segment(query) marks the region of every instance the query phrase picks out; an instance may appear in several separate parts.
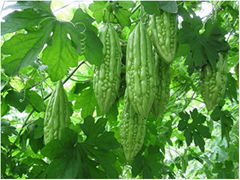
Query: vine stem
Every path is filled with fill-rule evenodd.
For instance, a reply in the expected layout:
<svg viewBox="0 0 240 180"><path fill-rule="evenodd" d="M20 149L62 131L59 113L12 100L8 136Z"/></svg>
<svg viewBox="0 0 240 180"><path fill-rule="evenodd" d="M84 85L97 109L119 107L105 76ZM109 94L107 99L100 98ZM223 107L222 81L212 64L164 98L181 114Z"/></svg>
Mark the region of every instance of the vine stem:
<svg viewBox="0 0 240 180"><path fill-rule="evenodd" d="M24 122L19 132L18 133L16 138L12 145L7 153L8 156L12 151L15 145L18 140L24 129L32 115L35 111L35 109L32 109L32 110L27 117ZM64 85L74 74L85 62L86 61L82 61L69 75L63 82ZM48 94L45 98L44 96L44 100L48 99L51 95L53 93Z"/></svg>

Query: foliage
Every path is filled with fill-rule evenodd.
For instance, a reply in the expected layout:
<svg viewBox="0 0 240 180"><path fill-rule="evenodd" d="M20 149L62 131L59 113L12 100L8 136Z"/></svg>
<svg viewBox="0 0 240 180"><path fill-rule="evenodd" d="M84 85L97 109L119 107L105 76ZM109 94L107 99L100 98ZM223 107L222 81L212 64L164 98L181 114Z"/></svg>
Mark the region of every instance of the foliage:
<svg viewBox="0 0 240 180"><path fill-rule="evenodd" d="M107 178L115 179L120 178L162 178L239 179L239 131L238 106L239 55L238 50L239 32L238 1L213 1L207 2L191 1L94 1L90 5L80 4L71 8L71 17L66 17L62 20L58 18L71 4L62 4L58 11L52 11L54 4L50 1L18 1L14 4L4 7L3 12L10 9L12 12L3 17L1 24L1 57L2 61L1 84L1 178L24 179L52 178L56 179ZM144 137L136 136L143 146L135 151L136 156L131 161L127 161L124 154L124 147L120 144L122 140L121 117L126 111L124 103L124 95L127 84L125 76L129 71L126 63L127 46L128 41L140 22L147 27L150 17L159 16L162 12L176 15L178 20L176 54L167 73L169 83L170 94L168 102L164 104L164 111L157 116L151 111L145 119L143 128L146 132L137 126ZM94 69L99 67L105 62L104 43L99 37L99 31L106 23L110 23L118 36L122 54L121 61L121 69L119 77L119 89L111 107L107 113L103 114L98 105L93 86ZM59 80L63 82L69 104L69 108L71 116L69 126L60 129L62 136L44 145L44 120L47 103ZM202 69L207 65L215 69L219 61L219 53L223 55L226 65L226 89L221 101L212 109L208 111L205 105L201 92L202 81L201 76ZM139 47L133 57L140 55L144 56L145 45L138 42ZM212 8L211 12L202 16L201 11L207 6ZM144 98L152 102L151 97L146 98L146 94L142 93L136 98ZM134 73L149 72L135 68ZM149 91L154 92L153 88L148 85ZM135 124L130 124L135 133ZM146 32L140 36L145 37ZM124 133L128 139L129 134Z"/></svg>

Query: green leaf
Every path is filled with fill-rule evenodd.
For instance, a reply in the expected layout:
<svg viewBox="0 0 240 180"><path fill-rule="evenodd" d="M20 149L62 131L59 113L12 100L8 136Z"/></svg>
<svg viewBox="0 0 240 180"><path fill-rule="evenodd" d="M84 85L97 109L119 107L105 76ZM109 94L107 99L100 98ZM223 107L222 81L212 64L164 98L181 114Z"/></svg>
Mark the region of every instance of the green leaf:
<svg viewBox="0 0 240 180"><path fill-rule="evenodd" d="M95 140L97 146L102 149L105 150L113 149L121 147L120 146L120 145L115 138L113 132L104 132L104 133L96 138L96 142Z"/></svg>
<svg viewBox="0 0 240 180"><path fill-rule="evenodd" d="M82 90L90 86L91 84L92 83L88 80L81 82L77 82L71 91L75 94L79 94Z"/></svg>
<svg viewBox="0 0 240 180"><path fill-rule="evenodd" d="M58 157L52 161L46 170L47 178L52 178L57 179L55 178L64 179L74 179L76 178L81 167L81 159L78 151L75 147L74 149L66 149L64 154L61 155L63 156Z"/></svg>
<svg viewBox="0 0 240 180"><path fill-rule="evenodd" d="M211 120L212 118L215 122L216 121L220 120L221 116L221 109L218 107L217 106L211 114Z"/></svg>
<svg viewBox="0 0 240 180"><path fill-rule="evenodd" d="M115 15L118 20L118 21L122 27L126 26L130 26L131 24L130 18L131 14L128 10L121 8L119 10L118 8L115 12Z"/></svg>
<svg viewBox="0 0 240 180"><path fill-rule="evenodd" d="M103 62L103 45L99 38L97 37L96 33L88 29L87 29L85 33L86 35L86 42L85 56L87 61L92 64L99 65Z"/></svg>
<svg viewBox="0 0 240 180"><path fill-rule="evenodd" d="M50 77L52 81L57 81L61 79L66 75L68 67L72 67L77 66L78 60L78 55L75 49L72 45L71 41L68 37L68 31L69 23L67 22L56 22L54 29L51 43L47 46L43 52L42 59L43 64L44 64L48 66L48 72Z"/></svg>
<svg viewBox="0 0 240 180"><path fill-rule="evenodd" d="M195 145L198 146L199 146L199 147L203 153L204 151L205 142L203 138L203 137L198 134L199 133L194 132L193 134L194 140Z"/></svg>
<svg viewBox="0 0 240 180"><path fill-rule="evenodd" d="M30 124L29 124L28 128L30 132L31 133L33 138L36 139L38 139L44 136L43 135L44 122L43 118L39 118L39 119L34 121Z"/></svg>
<svg viewBox="0 0 240 180"><path fill-rule="evenodd" d="M1 117L2 117L7 114L10 109L10 108L5 99L6 98L1 98Z"/></svg>
<svg viewBox="0 0 240 180"><path fill-rule="evenodd" d="M211 138L211 135L208 127L203 125L198 125L196 128L199 134L203 137L207 138Z"/></svg>
<svg viewBox="0 0 240 180"><path fill-rule="evenodd" d="M79 96L75 104L75 108L80 109L81 107L81 116L84 118L88 116L88 115L92 115L95 109L96 103L96 101L94 93L92 87L89 87L91 88L85 89L83 90Z"/></svg>
<svg viewBox="0 0 240 180"><path fill-rule="evenodd" d="M159 1L160 6L160 10L161 9L167 12L172 13L177 13L178 12L178 8L177 3L176 1Z"/></svg>
<svg viewBox="0 0 240 180"><path fill-rule="evenodd" d="M40 96L34 91L27 91L26 93L26 97L28 101L37 112L44 112L45 110L45 106L46 108L44 101L41 96Z"/></svg>
<svg viewBox="0 0 240 180"><path fill-rule="evenodd" d="M149 14L154 14L158 15L160 14L159 7L159 2L155 1L141 1L141 3L143 6L145 11Z"/></svg>
<svg viewBox="0 0 240 180"><path fill-rule="evenodd" d="M4 69L6 74L12 76L17 74L22 67L30 65L34 62L39 54L43 48L44 44L48 41L54 23L52 19L49 19L42 22L41 27L38 31L32 32L25 34L18 34L14 36L9 40L4 42L3 46L2 47L2 53L4 54L8 54L11 56L6 57L2 62L2 66Z"/></svg>
<svg viewBox="0 0 240 180"><path fill-rule="evenodd" d="M183 121L188 121L190 118L189 114L186 112L181 112L180 111L179 116Z"/></svg>
<svg viewBox="0 0 240 180"><path fill-rule="evenodd" d="M88 27L92 27L92 30L95 31L96 31L96 30L95 26L92 26L92 24L94 21L94 19L86 13L84 12L83 11L81 8L78 8L75 12L73 17L71 21L72 22L75 24L78 23L82 23Z"/></svg>
<svg viewBox="0 0 240 180"><path fill-rule="evenodd" d="M182 131L187 127L187 121L181 120L180 122L179 120L178 128L181 132Z"/></svg>
<svg viewBox="0 0 240 180"><path fill-rule="evenodd" d="M96 132L92 131L94 130L94 118L92 116L88 116L84 119L84 123L82 125L81 123L81 128L85 135L90 136L94 134Z"/></svg>
<svg viewBox="0 0 240 180"><path fill-rule="evenodd" d="M14 11L13 13L9 14L2 19L6 20L1 24L2 26L1 36L2 35L20 30L21 29L28 28L38 25L43 19L47 17L47 15L34 10L35 9L25 9L21 11Z"/></svg>
<svg viewBox="0 0 240 180"><path fill-rule="evenodd" d="M103 20L102 19L104 16L105 11L107 6L108 6L107 1L94 1L93 3L89 5L89 9L93 12L93 15L98 23L99 23Z"/></svg>
<svg viewBox="0 0 240 180"><path fill-rule="evenodd" d="M28 104L27 99L26 100L24 92L18 92L13 90L9 90L7 95L6 98L7 103L12 106L19 110L21 112L23 112Z"/></svg>
<svg viewBox="0 0 240 180"><path fill-rule="evenodd" d="M185 135L187 145L189 146L191 144L192 140L192 133L191 132L187 127L184 132L184 137Z"/></svg>
<svg viewBox="0 0 240 180"><path fill-rule="evenodd" d="M39 10L45 12L43 13L47 13L52 14L51 9L51 1L17 1L17 3L12 5L7 6L5 9L28 9L30 8Z"/></svg>
<svg viewBox="0 0 240 180"><path fill-rule="evenodd" d="M107 119L103 118L98 119L96 123L94 122L94 118L90 116L89 116L84 119L84 123L82 124L81 125L81 129L83 130L84 134L88 136L88 137L87 141L96 142L96 138L97 136L105 131L105 126L107 122Z"/></svg>
<svg viewBox="0 0 240 180"><path fill-rule="evenodd" d="M227 81L226 85L227 83L226 90L226 97L227 95L232 102L234 100L238 102L238 92L236 86L237 88L237 80L234 79L231 73L228 73L227 76Z"/></svg>

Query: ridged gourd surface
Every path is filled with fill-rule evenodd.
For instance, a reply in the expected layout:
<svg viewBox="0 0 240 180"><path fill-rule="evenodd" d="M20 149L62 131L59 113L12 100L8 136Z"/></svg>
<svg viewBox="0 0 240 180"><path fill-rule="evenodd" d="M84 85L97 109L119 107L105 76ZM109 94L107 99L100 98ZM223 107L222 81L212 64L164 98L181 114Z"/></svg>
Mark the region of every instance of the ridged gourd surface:
<svg viewBox="0 0 240 180"><path fill-rule="evenodd" d="M123 147L124 153L127 161L132 161L133 159L141 149L143 144L145 135L146 127L146 119L139 116L134 110L130 103L129 99L126 94L128 93L126 93L124 98L124 102L123 111L121 115L120 126L120 131L121 143Z"/></svg>
<svg viewBox="0 0 240 180"><path fill-rule="evenodd" d="M155 47L157 52L163 60L166 63L170 64L173 60L175 56L176 52L177 40L177 18L176 14L169 13L164 11L160 11L160 15L150 15L149 25L148 26L148 32Z"/></svg>
<svg viewBox="0 0 240 180"><path fill-rule="evenodd" d="M134 29L131 33L129 37L127 46L126 69L126 81L128 96L133 107L136 112L143 117L147 117L150 110L152 106L155 95L154 96L155 89L156 74L154 72L154 57L151 43L145 27L141 21Z"/></svg>
<svg viewBox="0 0 240 180"><path fill-rule="evenodd" d="M212 68L209 64L203 67L203 69L201 73L201 90L202 96L207 108L209 111L214 109L224 97L226 88L227 78L227 70L226 63L223 58L222 55L219 55L219 60L216 65L216 68Z"/></svg>
<svg viewBox="0 0 240 180"><path fill-rule="evenodd" d="M61 81L59 81L56 87L51 96L46 109L44 121L44 143L46 144L51 141L55 139L61 139L62 135L62 129L69 126L70 120L70 114L68 101L67 96L63 87L63 85Z"/></svg>
<svg viewBox="0 0 240 180"><path fill-rule="evenodd" d="M103 113L107 113L110 109L112 105L115 101L118 94L119 84L120 86L121 60L121 50L119 38L117 33L114 29L111 24L106 24L104 28L100 31L100 38L103 44L103 48L104 62L100 66L95 68L95 71L93 79L93 87L95 94L95 96L101 112Z"/></svg>
<svg viewBox="0 0 240 180"><path fill-rule="evenodd" d="M156 54L155 55L155 69L157 76L156 86L156 90L155 97L153 105L153 112L157 117L164 113L166 107L169 101L170 91L170 65L166 63Z"/></svg>

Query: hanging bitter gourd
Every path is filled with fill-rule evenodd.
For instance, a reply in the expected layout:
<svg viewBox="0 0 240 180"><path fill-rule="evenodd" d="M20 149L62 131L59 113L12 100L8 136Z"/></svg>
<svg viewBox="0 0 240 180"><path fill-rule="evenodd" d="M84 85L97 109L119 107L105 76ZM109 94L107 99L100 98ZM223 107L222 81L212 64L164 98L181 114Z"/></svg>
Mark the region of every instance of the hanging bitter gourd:
<svg viewBox="0 0 240 180"><path fill-rule="evenodd" d="M103 48L104 62L100 66L95 68L95 71L93 79L93 86L97 102L102 113L107 113L111 107L115 100L117 96L120 83L121 63L121 52L120 41L117 33L114 29L110 23L106 24L102 31L100 31L100 40L101 40L103 44Z"/></svg>
<svg viewBox="0 0 240 180"><path fill-rule="evenodd" d="M226 88L227 78L227 67L222 55L220 53L219 55L219 59L216 65L216 68L214 68L208 64L203 67L201 74L201 92L202 96L207 108L209 111L214 109L224 97Z"/></svg>
<svg viewBox="0 0 240 180"><path fill-rule="evenodd" d="M160 10L160 15L150 15L149 20L148 32L150 36L154 46L157 52L164 61L166 63L170 64L173 60L175 56L177 43L177 18L176 14L171 13Z"/></svg>
<svg viewBox="0 0 240 180"><path fill-rule="evenodd" d="M56 87L51 96L46 109L44 121L44 143L46 144L52 140L57 139L61 139L62 135L62 129L63 129L69 125L70 121L70 116L69 103L63 85L61 81L59 81Z"/></svg>
<svg viewBox="0 0 240 180"><path fill-rule="evenodd" d="M155 53L155 70L157 74L156 89L155 98L153 104L153 112L157 118L160 114L164 113L166 107L169 101L170 91L170 65L166 63Z"/></svg>
<svg viewBox="0 0 240 180"><path fill-rule="evenodd" d="M123 147L124 153L127 161L131 161L137 154L141 149L144 142L145 133L146 127L146 119L141 117L136 113L131 105L131 104L127 95L127 90L125 93L123 111L121 115L120 126L120 131L121 143Z"/></svg>
<svg viewBox="0 0 240 180"><path fill-rule="evenodd" d="M154 98L156 75L154 72L154 57L152 49L152 45L150 39L144 26L142 22L139 22L134 29L130 35L128 40L126 56L126 82L128 94L131 104L136 112L143 117L147 117L148 114L152 106Z"/></svg>

